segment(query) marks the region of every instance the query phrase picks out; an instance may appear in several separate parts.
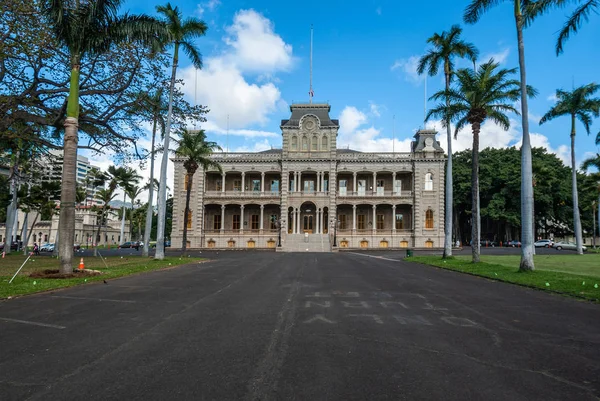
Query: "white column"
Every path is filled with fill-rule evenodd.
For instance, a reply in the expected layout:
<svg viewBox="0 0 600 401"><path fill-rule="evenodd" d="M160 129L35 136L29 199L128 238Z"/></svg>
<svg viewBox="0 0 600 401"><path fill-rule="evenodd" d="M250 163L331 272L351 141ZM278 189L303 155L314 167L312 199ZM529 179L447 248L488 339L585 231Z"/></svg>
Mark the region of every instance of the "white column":
<svg viewBox="0 0 600 401"><path fill-rule="evenodd" d="M396 190L396 172L393 172L392 175L392 194L393 196L397 195ZM394 207L395 209L395 206ZM395 219L395 216L394 217ZM395 228L395 225L394 226Z"/></svg>
<svg viewBox="0 0 600 401"><path fill-rule="evenodd" d="M376 194L377 192L377 184L376 180L377 174L375 171L373 174L373 186L372 190L373 194Z"/></svg>
<svg viewBox="0 0 600 401"><path fill-rule="evenodd" d="M245 172L242 172L241 175L241 192L245 192Z"/></svg>
<svg viewBox="0 0 600 401"><path fill-rule="evenodd" d="M299 234L300 231L299 228L300 212L298 208L296 208L295 211L295 216L296 220L295 229L296 234Z"/></svg>
<svg viewBox="0 0 600 401"><path fill-rule="evenodd" d="M224 193L225 191L226 173L224 170L222 173L222 188L221 192Z"/></svg>
<svg viewBox="0 0 600 401"><path fill-rule="evenodd" d="M302 182L301 183L302 176L302 172L298 172L298 190L299 192L303 191Z"/></svg>
<svg viewBox="0 0 600 401"><path fill-rule="evenodd" d="M319 224L319 234L323 234L324 230L323 231L324 223L323 219L324 217L324 211L325 210L321 209L319 215L320 213Z"/></svg>
<svg viewBox="0 0 600 401"><path fill-rule="evenodd" d="M373 205L373 231L375 234L377 225L376 218L376 205Z"/></svg>
<svg viewBox="0 0 600 401"><path fill-rule="evenodd" d="M321 210L319 209L317 209L316 214L316 233L319 234L320 234L320 220Z"/></svg>
<svg viewBox="0 0 600 401"><path fill-rule="evenodd" d="M243 233L244 225L244 205L241 205L240 208L240 233Z"/></svg>
<svg viewBox="0 0 600 401"><path fill-rule="evenodd" d="M264 193L264 184L265 174L263 171L261 174L261 193Z"/></svg>
<svg viewBox="0 0 600 401"><path fill-rule="evenodd" d="M395 234L396 232L396 223L395 225L396 219L396 205L393 205L392 208L392 233ZM395 173L394 174L395 176Z"/></svg>
<svg viewBox="0 0 600 401"><path fill-rule="evenodd" d="M294 175L294 181L293 192L297 192L298 190L298 180L297 178L298 174L295 170Z"/></svg>
<svg viewBox="0 0 600 401"><path fill-rule="evenodd" d="M323 190L323 172L319 172L317 177L318 183L318 192L322 192Z"/></svg>
<svg viewBox="0 0 600 401"><path fill-rule="evenodd" d="M353 192L356 196L357 192L357 172L354 172L353 175Z"/></svg>
<svg viewBox="0 0 600 401"><path fill-rule="evenodd" d="M264 226L263 222L264 212L264 205L260 205L260 227L259 227L262 232ZM264 177L264 172L263 175Z"/></svg>
<svg viewBox="0 0 600 401"><path fill-rule="evenodd" d="M221 208L221 230L223 233L225 226L225 205L222 205Z"/></svg>
<svg viewBox="0 0 600 401"><path fill-rule="evenodd" d="M356 212L357 206L355 205L353 205L353 223L352 227L353 231L356 231Z"/></svg>

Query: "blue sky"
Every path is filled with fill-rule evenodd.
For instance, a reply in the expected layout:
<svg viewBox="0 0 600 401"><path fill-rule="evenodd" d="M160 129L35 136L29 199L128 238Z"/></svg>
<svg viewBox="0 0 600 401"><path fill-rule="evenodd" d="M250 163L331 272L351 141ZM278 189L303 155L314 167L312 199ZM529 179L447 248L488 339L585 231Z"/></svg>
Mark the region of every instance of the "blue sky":
<svg viewBox="0 0 600 401"><path fill-rule="evenodd" d="M468 0L418 2L367 0L359 2L330 0L293 2L266 0L260 1L173 1L187 15L203 18L209 28L207 35L196 42L204 57L205 67L197 73L186 59L182 60L178 76L184 79L188 100L208 105L211 110L205 127L210 138L233 151L252 151L281 146L280 120L289 116L289 103L308 101L310 25L314 25L313 87L316 101L330 102L332 118L340 118L341 125L338 146L368 151L391 150L393 130L396 138L395 150L406 150L415 130L423 125L424 81L414 73L415 62L427 49L426 39L434 33L449 29L455 23L464 27L463 38L479 47L482 62L492 56L508 68L518 67L515 27L510 0L495 8L474 25L462 24L462 16ZM543 16L525 32L528 83L539 90L538 97L530 101L532 144L546 147L565 160L569 158L569 119L565 117L541 126L536 122L553 104L551 97L557 88L567 89L599 80L598 67L600 60L600 16L596 15L566 44L564 55L557 57L554 52L556 34L572 7ZM498 147L518 144L521 136L520 117L513 116L513 125L507 133L489 123L483 127L481 145ZM594 122L592 134L588 137L579 124L576 150L578 161L600 150L593 142L600 128L600 119ZM152 0L128 0L121 11L154 14L155 5L165 2ZM471 145L470 131L462 131L453 150L463 150ZM427 80L429 95L443 86L443 76L436 76ZM229 141L225 139L229 114ZM438 137L445 148L445 134Z"/></svg>

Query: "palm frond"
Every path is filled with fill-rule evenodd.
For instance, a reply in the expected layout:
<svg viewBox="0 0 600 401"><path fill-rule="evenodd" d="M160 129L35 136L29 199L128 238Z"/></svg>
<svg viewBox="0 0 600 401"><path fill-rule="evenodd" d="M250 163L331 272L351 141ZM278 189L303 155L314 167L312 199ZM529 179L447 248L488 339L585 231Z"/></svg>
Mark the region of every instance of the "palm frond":
<svg viewBox="0 0 600 401"><path fill-rule="evenodd" d="M198 49L190 42L186 41L180 43L181 47L184 52L190 59L195 68L201 69L203 64L202 63L202 56Z"/></svg>
<svg viewBox="0 0 600 401"><path fill-rule="evenodd" d="M473 0L467 7L463 16L464 21L469 24L473 24L477 22L481 17L484 13L493 7L503 2L505 0Z"/></svg>
<svg viewBox="0 0 600 401"><path fill-rule="evenodd" d="M591 157L583 161L581 165L581 170L587 171L588 170L593 167L600 171L600 154L598 154L594 157Z"/></svg>
<svg viewBox="0 0 600 401"><path fill-rule="evenodd" d="M596 0L587 0L585 3L578 7L568 19L559 34L556 45L556 54L558 55L562 53L564 43L568 40L571 35L576 33L581 26L583 21L587 22L592 11L595 11L600 5L600 1Z"/></svg>

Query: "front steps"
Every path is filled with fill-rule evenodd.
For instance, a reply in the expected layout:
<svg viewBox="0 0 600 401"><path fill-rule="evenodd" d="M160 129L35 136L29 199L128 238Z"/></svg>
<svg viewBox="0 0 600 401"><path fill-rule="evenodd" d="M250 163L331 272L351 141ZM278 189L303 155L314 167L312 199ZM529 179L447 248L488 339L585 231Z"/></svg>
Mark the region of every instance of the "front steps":
<svg viewBox="0 0 600 401"><path fill-rule="evenodd" d="M307 238L304 234L288 234L285 241L282 246L278 251L287 252L331 252L331 246L329 236L328 234L308 234Z"/></svg>

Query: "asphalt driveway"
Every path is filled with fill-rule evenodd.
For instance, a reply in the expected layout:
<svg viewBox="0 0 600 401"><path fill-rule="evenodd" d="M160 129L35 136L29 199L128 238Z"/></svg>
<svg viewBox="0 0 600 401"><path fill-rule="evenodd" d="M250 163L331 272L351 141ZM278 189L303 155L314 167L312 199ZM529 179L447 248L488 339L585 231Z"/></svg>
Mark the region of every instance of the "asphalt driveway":
<svg viewBox="0 0 600 401"><path fill-rule="evenodd" d="M400 261L397 253L286 254L267 252L210 252L211 261L112 281L0 302L0 399L5 400L161 400L168 399L185 400L467 400L597 400L600 395L600 306L520 287Z"/></svg>

